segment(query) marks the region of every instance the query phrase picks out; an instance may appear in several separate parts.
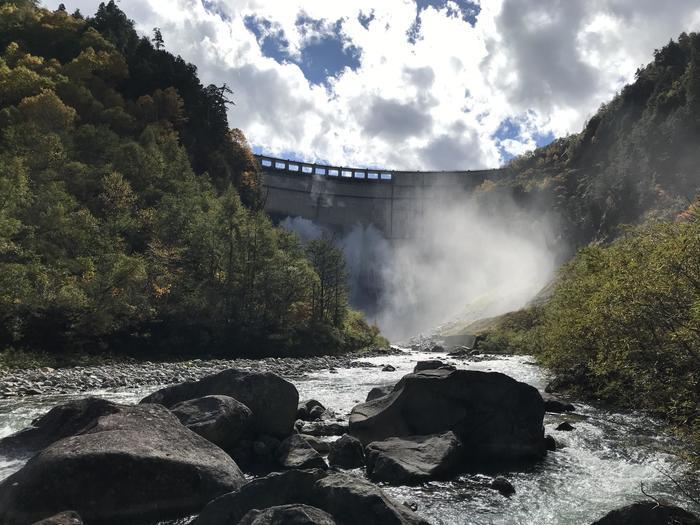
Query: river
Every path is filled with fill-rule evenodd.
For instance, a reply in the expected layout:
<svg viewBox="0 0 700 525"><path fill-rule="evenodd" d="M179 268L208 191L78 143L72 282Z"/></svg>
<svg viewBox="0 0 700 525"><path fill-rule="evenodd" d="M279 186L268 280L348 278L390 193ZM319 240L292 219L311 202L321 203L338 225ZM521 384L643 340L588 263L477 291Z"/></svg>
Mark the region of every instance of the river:
<svg viewBox="0 0 700 525"><path fill-rule="evenodd" d="M658 422L641 414L615 412L576 402L575 414L546 414L545 419L546 432L554 436L560 447L539 463L523 471L503 473L515 486L516 494L508 499L487 487L493 473L463 475L450 482L431 482L415 487L384 487L385 491L399 501L411 501L418 505L418 513L434 524L524 524L589 525L608 511L643 498L641 487L648 493L700 514L700 508L682 495L666 474L680 479L689 468L672 454L681 444L662 433ZM363 401L372 387L395 383L405 374L411 372L417 360L441 358L465 369L501 372L543 390L547 380L545 372L525 356L492 357L478 362L453 360L442 355L412 352L401 355L372 357L365 360L378 364L390 364L397 368L395 372L383 372L380 368L341 368L334 372L326 370L308 373L304 377L291 379L299 391L301 399L314 398L341 414L348 414L354 405ZM0 400L0 437L25 427L36 417L57 403L86 394L44 395ZM152 386L133 389L97 390L89 394L124 403L134 403L159 387ZM0 457L0 480L22 467L23 462ZM571 422L576 430L566 432L553 430L563 419Z"/></svg>

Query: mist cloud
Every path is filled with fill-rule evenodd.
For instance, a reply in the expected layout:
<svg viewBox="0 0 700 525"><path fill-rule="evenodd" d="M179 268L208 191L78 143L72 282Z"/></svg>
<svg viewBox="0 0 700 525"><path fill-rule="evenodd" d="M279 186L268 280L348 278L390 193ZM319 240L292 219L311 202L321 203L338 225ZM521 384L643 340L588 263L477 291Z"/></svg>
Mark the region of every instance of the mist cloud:
<svg viewBox="0 0 700 525"><path fill-rule="evenodd" d="M400 342L417 335L431 333L439 326L456 319L464 323L505 313L522 307L551 280L558 262L558 253L555 248L556 228L552 218L521 208L506 197L480 204L475 196L462 193L455 195L435 192L428 197L414 238L388 241L372 226L356 225L350 232L335 238L345 254L348 270L352 305L364 311L370 321L376 323L391 341ZM282 226L298 233L303 240L318 238L324 230L307 219L285 219Z"/></svg>

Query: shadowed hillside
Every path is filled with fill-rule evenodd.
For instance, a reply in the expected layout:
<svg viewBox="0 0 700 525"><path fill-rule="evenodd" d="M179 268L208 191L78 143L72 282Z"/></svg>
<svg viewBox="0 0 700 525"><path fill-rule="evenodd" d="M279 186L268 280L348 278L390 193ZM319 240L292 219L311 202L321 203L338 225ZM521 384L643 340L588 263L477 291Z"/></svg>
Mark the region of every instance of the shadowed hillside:
<svg viewBox="0 0 700 525"><path fill-rule="evenodd" d="M136 35L133 24L114 2L100 5L94 17L38 8L32 0L0 1L0 347L60 354L73 351L184 354L294 354L357 349L374 343L378 333L347 307L343 257L329 243L321 241L304 250L295 236L274 227L259 207L259 174L243 133L228 126L227 109L232 93L226 86L202 85L195 66L166 52L158 30L153 40Z"/></svg>

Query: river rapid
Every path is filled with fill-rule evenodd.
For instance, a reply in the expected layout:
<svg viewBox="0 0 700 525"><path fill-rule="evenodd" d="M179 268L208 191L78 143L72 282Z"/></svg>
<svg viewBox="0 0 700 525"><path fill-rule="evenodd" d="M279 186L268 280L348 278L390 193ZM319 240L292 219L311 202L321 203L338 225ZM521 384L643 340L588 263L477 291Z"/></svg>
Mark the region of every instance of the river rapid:
<svg viewBox="0 0 700 525"><path fill-rule="evenodd" d="M382 487L395 500L416 503L418 513L434 524L532 524L581 525L590 524L610 510L644 498L641 489L657 498L665 499L698 514L700 509L680 493L669 475L680 480L689 470L673 453L682 445L661 432L658 423L642 414L613 412L575 401L576 412L572 414L545 414L546 433L555 437L559 447L542 461L526 469L517 472L467 474L448 482L431 482L412 487ZM392 364L397 371L385 373L380 365L375 367L325 369L287 378L295 384L302 399L314 398L339 414L348 415L354 405L363 401L371 388L395 383L404 375L412 371L417 360L438 358L464 369L501 372L543 390L548 380L544 371L527 356L491 356L479 361L451 359L443 354L408 352L400 355L381 356L362 359L377 365ZM89 394L124 403L135 403L161 386L139 386L98 390L82 393L7 398L0 400L0 438L21 429L54 405ZM507 499L487 486L495 474L505 475L515 487L516 494ZM0 457L0 480L23 466L24 461ZM555 427L566 419L576 428L571 432L556 431Z"/></svg>

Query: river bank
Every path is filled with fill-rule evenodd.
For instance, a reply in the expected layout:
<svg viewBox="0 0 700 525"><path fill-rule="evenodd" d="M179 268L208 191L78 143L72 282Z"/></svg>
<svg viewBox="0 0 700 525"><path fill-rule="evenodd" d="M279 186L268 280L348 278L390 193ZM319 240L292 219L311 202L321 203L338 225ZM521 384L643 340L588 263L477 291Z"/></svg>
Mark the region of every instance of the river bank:
<svg viewBox="0 0 700 525"><path fill-rule="evenodd" d="M285 377L296 378L313 371L325 370L332 373L339 368L355 368L380 367L381 363L375 364L362 359L395 355L402 352L396 348L350 353L340 355L294 358L290 357L280 358L275 357L256 359L239 358L231 359L198 359L178 361L120 361L104 364L58 368L44 366L35 368L7 370L0 377L0 398L32 396L47 394L75 394L94 390L113 389L136 389L152 385L163 385L197 380L229 368L238 368L257 371L269 371Z"/></svg>

